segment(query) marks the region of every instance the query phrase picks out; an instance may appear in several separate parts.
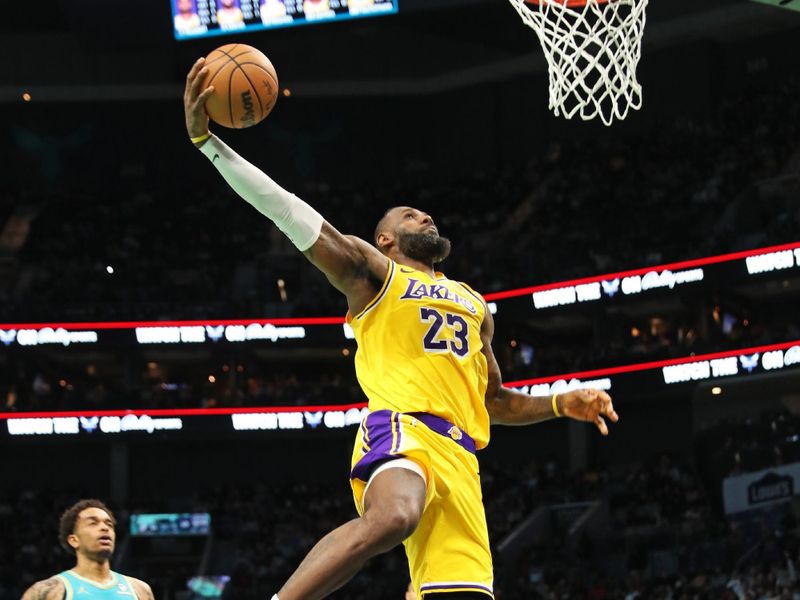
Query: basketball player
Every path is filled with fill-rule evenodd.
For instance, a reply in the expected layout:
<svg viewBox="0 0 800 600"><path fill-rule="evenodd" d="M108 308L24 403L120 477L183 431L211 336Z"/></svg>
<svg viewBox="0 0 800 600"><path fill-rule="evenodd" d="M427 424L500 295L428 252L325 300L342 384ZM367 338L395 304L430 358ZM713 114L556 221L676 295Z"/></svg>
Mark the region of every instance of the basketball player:
<svg viewBox="0 0 800 600"><path fill-rule="evenodd" d="M286 8L283 0L262 0L260 8L260 13L262 20L262 22L266 24L274 20L283 18L287 16Z"/></svg>
<svg viewBox="0 0 800 600"><path fill-rule="evenodd" d="M194 10L192 0L176 0L176 7L178 11L174 18L174 25L176 30L180 33L190 33L200 28L202 24L199 16Z"/></svg>
<svg viewBox="0 0 800 600"><path fill-rule="evenodd" d="M349 0L348 4L348 8L350 12L358 12L370 8L374 7L374 0Z"/></svg>
<svg viewBox="0 0 800 600"><path fill-rule="evenodd" d="M217 17L217 21L222 28L242 27L244 23L244 17L242 12L235 0L220 0L216 15Z"/></svg>
<svg viewBox="0 0 800 600"><path fill-rule="evenodd" d="M115 547L115 520L111 511L100 500L87 499L81 500L65 511L61 517L59 527L59 539L62 547L76 556L76 564L74 568L32 585L23 595L22 600L153 600L154 596L149 585L143 581L111 571L109 562Z"/></svg>
<svg viewBox="0 0 800 600"><path fill-rule="evenodd" d="M309 205L282 188L209 132L204 105L214 86L200 93L207 71L201 58L188 73L184 99L187 131L192 142L209 159L236 192L274 222L348 300L347 319L359 344L355 359L357 377L369 400L370 413L359 427L352 460L351 483L359 516L323 537L272 600L320 600L342 586L361 568L367 559L404 542L414 590L421 599L461 600L493 598L493 570L475 452L488 444L490 424L525 425L561 416L594 423L604 436L609 432L603 417L618 421L611 399L605 392L584 389L550 397L533 397L502 387L499 368L492 351L493 318L482 298L467 285L449 279L432 267L450 253L450 241L440 235L431 215L406 205L388 209L374 231L374 246L358 238L342 234Z"/></svg>
<svg viewBox="0 0 800 600"><path fill-rule="evenodd" d="M311 17L325 14L332 13L329 3L329 0L304 0L303 5L304 14Z"/></svg>

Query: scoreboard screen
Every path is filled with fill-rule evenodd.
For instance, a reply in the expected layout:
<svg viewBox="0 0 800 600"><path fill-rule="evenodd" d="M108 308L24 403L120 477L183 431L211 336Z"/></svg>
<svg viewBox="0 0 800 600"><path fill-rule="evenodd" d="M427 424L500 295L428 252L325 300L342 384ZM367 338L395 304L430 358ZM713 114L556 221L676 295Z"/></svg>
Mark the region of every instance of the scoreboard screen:
<svg viewBox="0 0 800 600"><path fill-rule="evenodd" d="M209 513L166 513L164 514L132 514L130 520L130 533L134 536L186 536L209 535L211 518Z"/></svg>
<svg viewBox="0 0 800 600"><path fill-rule="evenodd" d="M177 40L193 39L210 36L291 26L397 13L397 0L170 0L172 9L174 35Z"/></svg>

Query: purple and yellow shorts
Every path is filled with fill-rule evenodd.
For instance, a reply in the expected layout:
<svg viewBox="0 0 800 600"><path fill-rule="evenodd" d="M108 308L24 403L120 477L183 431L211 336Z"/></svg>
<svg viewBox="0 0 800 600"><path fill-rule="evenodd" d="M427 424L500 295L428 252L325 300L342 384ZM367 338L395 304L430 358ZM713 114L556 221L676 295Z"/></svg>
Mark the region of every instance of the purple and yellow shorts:
<svg viewBox="0 0 800 600"><path fill-rule="evenodd" d="M426 473L427 485L425 509L417 529L404 543L408 559L412 582L418 596L428 593L468 591L481 592L492 598L493 570L474 442L466 433L446 420L426 413L399 413L388 410L371 412L362 422L355 443L351 467L350 480L358 513L363 515L363 496L371 475L382 464L398 458L411 459Z"/></svg>

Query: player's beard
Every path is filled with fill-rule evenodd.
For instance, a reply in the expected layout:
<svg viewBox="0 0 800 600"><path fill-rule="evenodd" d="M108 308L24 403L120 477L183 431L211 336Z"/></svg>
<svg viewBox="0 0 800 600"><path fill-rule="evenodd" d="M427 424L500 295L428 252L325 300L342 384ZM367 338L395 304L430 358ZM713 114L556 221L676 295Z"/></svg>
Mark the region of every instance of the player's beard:
<svg viewBox="0 0 800 600"><path fill-rule="evenodd" d="M401 252L406 256L412 259L431 265L442 261L448 257L451 249L451 243L449 239L434 233L398 233L398 246Z"/></svg>
<svg viewBox="0 0 800 600"><path fill-rule="evenodd" d="M113 547L111 548L102 548L92 551L85 549L82 552L85 556L94 562L102 562L110 560L113 555L114 551Z"/></svg>
<svg viewBox="0 0 800 600"><path fill-rule="evenodd" d="M102 561L109 560L113 555L113 550L108 550L104 549L96 552L95 557L96 560L104 560Z"/></svg>

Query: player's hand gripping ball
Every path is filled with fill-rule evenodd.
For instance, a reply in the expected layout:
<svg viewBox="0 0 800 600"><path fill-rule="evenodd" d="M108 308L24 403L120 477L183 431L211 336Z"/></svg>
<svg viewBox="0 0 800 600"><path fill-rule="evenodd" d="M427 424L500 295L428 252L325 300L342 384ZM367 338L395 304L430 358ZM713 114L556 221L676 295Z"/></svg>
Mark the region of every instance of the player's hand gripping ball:
<svg viewBox="0 0 800 600"><path fill-rule="evenodd" d="M205 108L211 120L225 127L238 129L250 127L262 121L272 110L278 97L279 85L275 70L269 59L259 49L243 44L227 44L214 50L206 57L204 65L208 70L202 89L206 89L209 85L213 85L214 91L206 101Z"/></svg>

